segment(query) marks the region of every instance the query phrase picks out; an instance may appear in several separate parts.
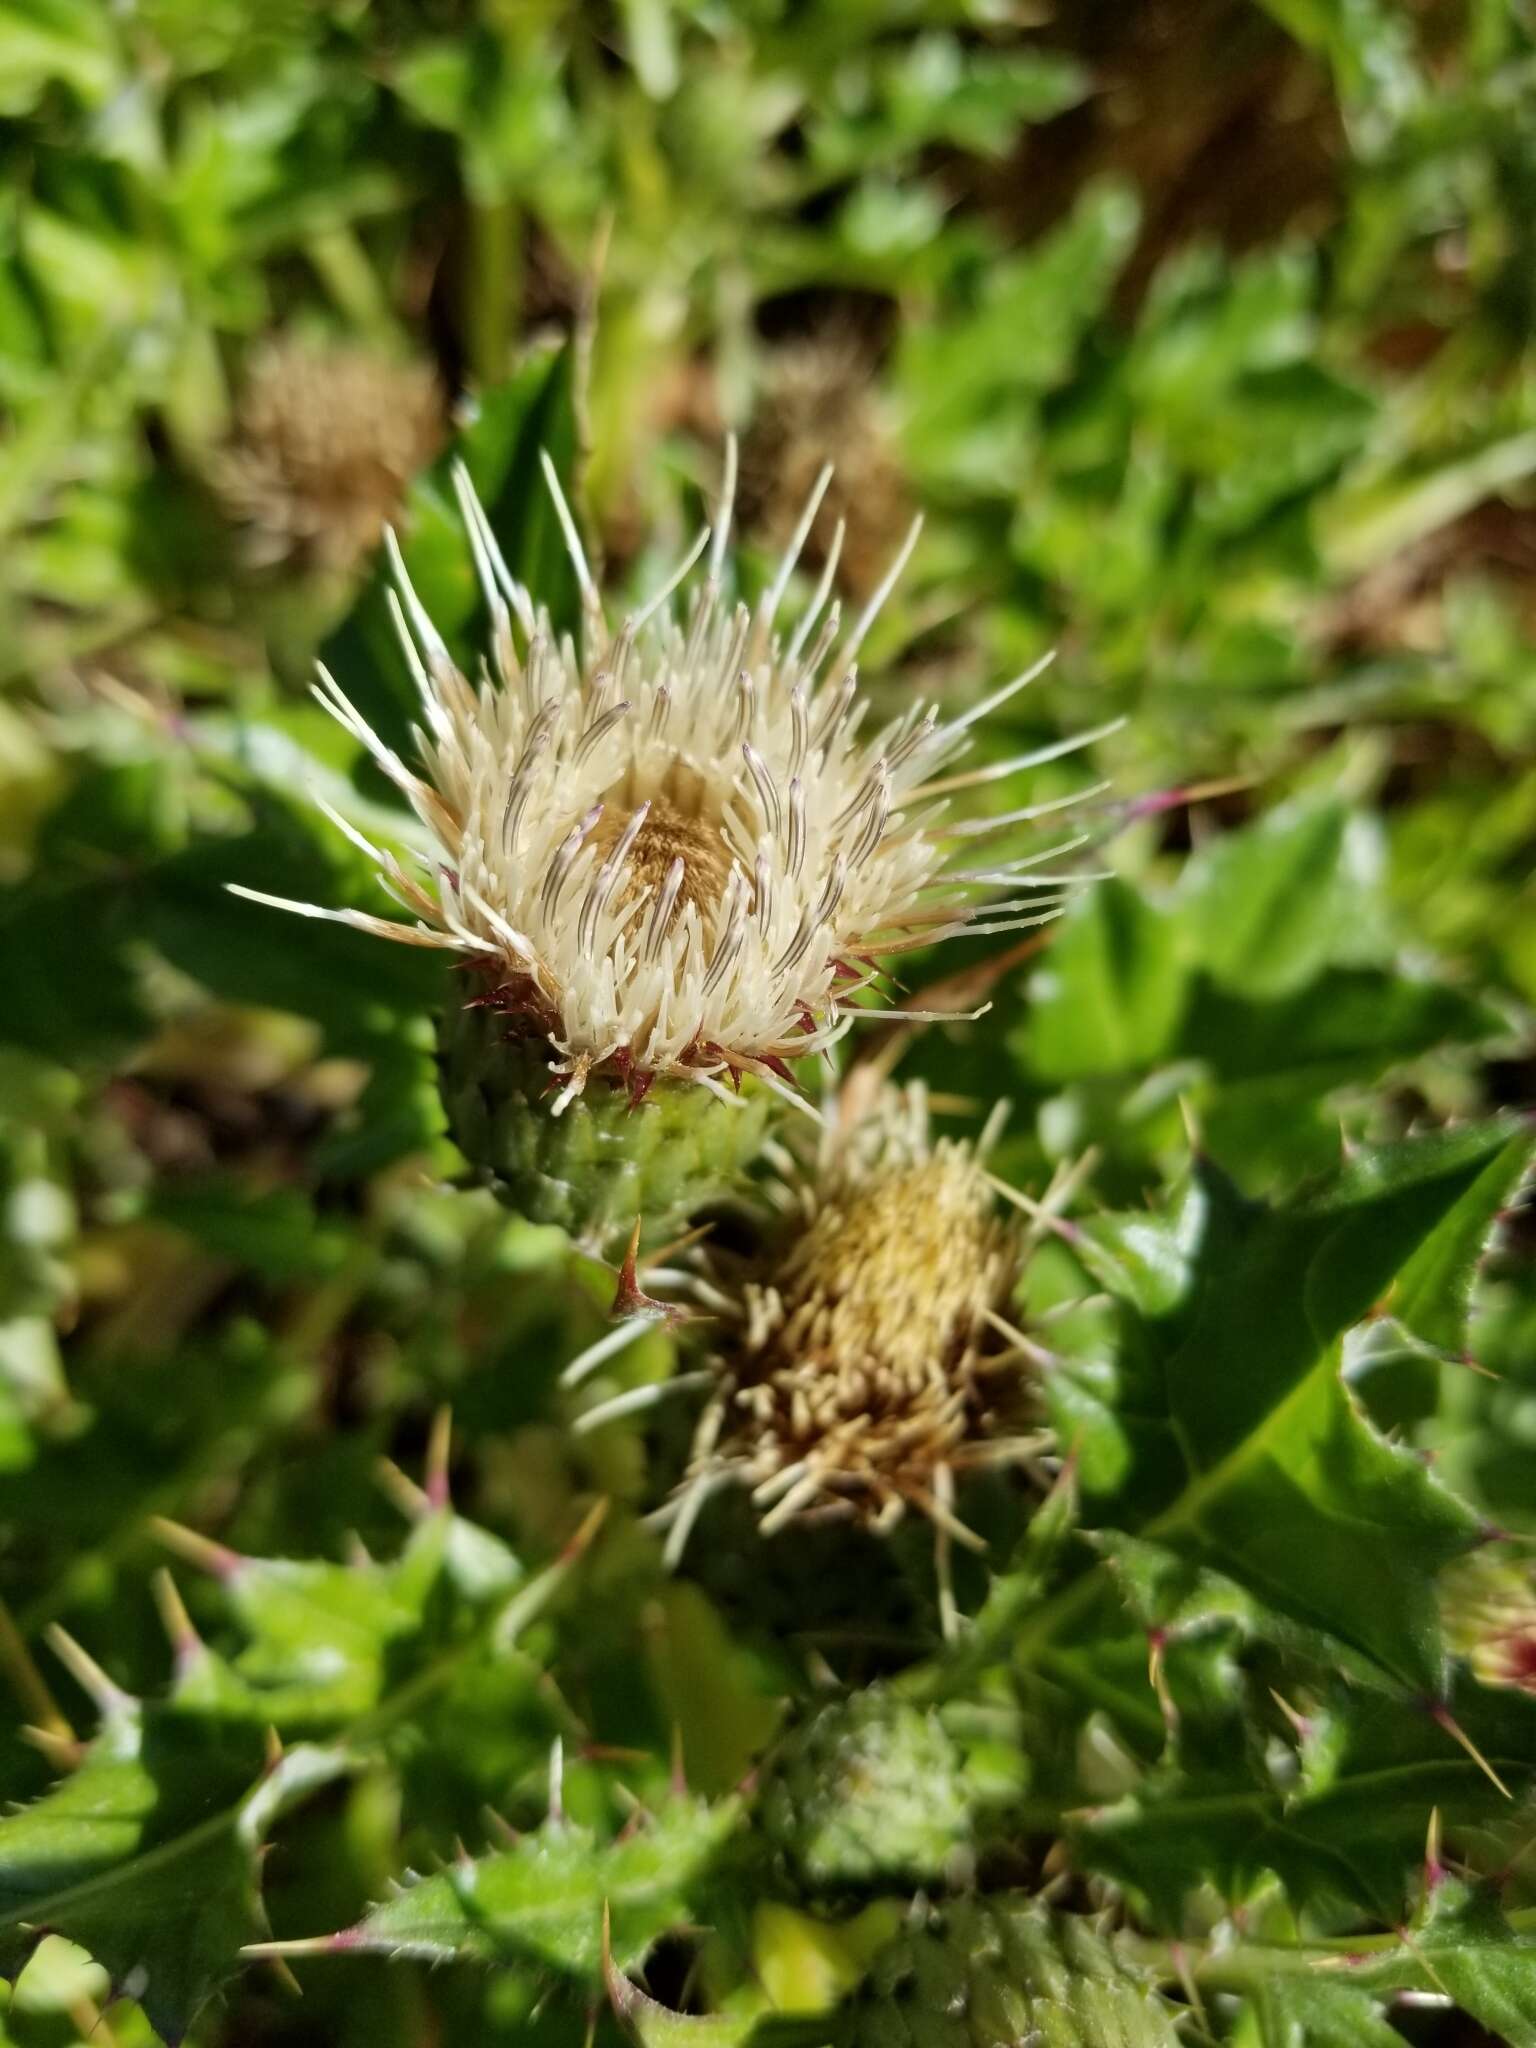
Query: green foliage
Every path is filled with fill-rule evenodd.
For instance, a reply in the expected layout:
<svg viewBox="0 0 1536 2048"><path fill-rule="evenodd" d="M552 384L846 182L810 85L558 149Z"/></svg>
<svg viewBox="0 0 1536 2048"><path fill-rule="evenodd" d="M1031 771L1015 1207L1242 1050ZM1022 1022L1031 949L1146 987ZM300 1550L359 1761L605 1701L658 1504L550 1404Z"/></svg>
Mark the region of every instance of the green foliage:
<svg viewBox="0 0 1536 2048"><path fill-rule="evenodd" d="M262 1725L201 1654L195 1654L166 1701L143 1705L123 1695L108 1695L102 1727L71 1774L39 1800L0 1823L0 1964L13 1976L42 1932L59 1934L90 1950L166 2038L176 2040L233 1968L241 1944L262 1929L258 1874L264 1835L288 1805L334 1776L337 1764L302 1752L264 1763Z"/></svg>

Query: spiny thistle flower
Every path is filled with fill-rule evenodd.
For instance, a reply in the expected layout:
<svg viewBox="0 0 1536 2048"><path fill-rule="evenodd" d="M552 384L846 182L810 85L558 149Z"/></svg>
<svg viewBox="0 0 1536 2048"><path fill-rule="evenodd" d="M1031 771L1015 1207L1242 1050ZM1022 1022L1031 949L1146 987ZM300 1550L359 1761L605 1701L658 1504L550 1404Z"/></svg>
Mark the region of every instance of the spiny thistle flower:
<svg viewBox="0 0 1536 2048"><path fill-rule="evenodd" d="M807 556L818 564L830 563L846 589L865 595L876 586L910 516L910 495L875 389L869 351L852 331L836 329L777 347L767 358L761 391L743 447L743 514L746 525L781 547L795 528L806 497L825 462L832 462L835 474L806 538Z"/></svg>
<svg viewBox="0 0 1536 2048"><path fill-rule="evenodd" d="M355 346L318 347L286 336L266 342L252 354L237 404L234 438L214 464L213 481L230 521L242 530L249 561L257 569L287 561L344 573L358 563L397 512L410 479L435 455L443 436L444 406L440 387L429 365L395 361Z"/></svg>
<svg viewBox="0 0 1536 2048"><path fill-rule="evenodd" d="M949 1538L981 1547L952 1511L954 1476L970 1466L1030 1458L1047 1447L1028 1365L1040 1352L1006 1317L1025 1257L1026 1232L1000 1213L984 1158L1002 1122L997 1112L975 1145L930 1137L925 1093L888 1090L869 1112L828 1137L815 1171L784 1184L788 1212L762 1252L744 1262L711 1255L694 1290L722 1327L684 1487L657 1519L672 1522L668 1553L676 1559L704 1499L720 1484L733 1481L751 1488L767 1534L800 1517L851 1516L880 1533L913 1507L934 1522L941 1541L941 1594Z"/></svg>
<svg viewBox="0 0 1536 2048"><path fill-rule="evenodd" d="M945 822L947 797L1087 744L1110 726L965 773L947 773L977 721L1029 683L1042 661L948 724L917 703L869 734L855 658L917 536L915 526L887 577L844 636L826 575L786 640L775 629L796 560L831 477L823 470L773 582L752 609L722 598L735 460L730 460L721 514L661 591L611 633L552 465L544 464L583 594L582 654L508 570L464 471L457 488L491 625L491 663L475 686L458 669L412 588L394 541L395 619L424 708L420 775L384 744L324 671L320 698L404 794L434 842L417 873L334 819L367 853L414 924L258 896L258 900L460 956L483 984L445 1023L446 1097L458 1142L523 1211L600 1237L637 1214L682 1213L758 1148L763 1091L796 1096L790 1061L827 1051L858 1019L881 1015L877 961L957 934L1006 932L1056 915L1077 877L1041 866L1082 839L990 867L963 864L971 841L1063 807L1050 803L969 824ZM670 600L707 546L705 576L684 613ZM626 1113L648 1096L652 1124Z"/></svg>

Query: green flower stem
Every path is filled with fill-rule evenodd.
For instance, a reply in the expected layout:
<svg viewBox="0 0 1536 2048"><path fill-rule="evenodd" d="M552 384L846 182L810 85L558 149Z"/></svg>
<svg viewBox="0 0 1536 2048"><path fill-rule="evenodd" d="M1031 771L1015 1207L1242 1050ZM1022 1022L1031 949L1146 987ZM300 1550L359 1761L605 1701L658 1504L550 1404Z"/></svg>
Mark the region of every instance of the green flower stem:
<svg viewBox="0 0 1536 2048"><path fill-rule="evenodd" d="M468 210L468 232L463 290L466 351L475 380L486 389L506 376L512 338L514 309L520 295L519 208L514 200L473 200Z"/></svg>
<svg viewBox="0 0 1536 2048"><path fill-rule="evenodd" d="M355 327L387 344L399 342L401 331L384 287L355 230L346 224L332 224L312 234L305 243L305 252L334 304Z"/></svg>
<svg viewBox="0 0 1536 2048"><path fill-rule="evenodd" d="M1251 1993L1278 1974L1322 1974L1343 1976L1352 1962L1396 1956L1408 1947L1402 1935L1396 1930L1382 1933L1332 1938L1303 1943L1245 1942L1238 1948L1203 1950L1196 1945L1158 1941L1121 1930L1115 1937L1115 1946L1125 1959L1148 1970L1163 1984L1173 1988L1192 1980L1199 1988L1241 1995ZM1514 1935L1536 1933L1536 1906L1510 1911L1504 1918Z"/></svg>

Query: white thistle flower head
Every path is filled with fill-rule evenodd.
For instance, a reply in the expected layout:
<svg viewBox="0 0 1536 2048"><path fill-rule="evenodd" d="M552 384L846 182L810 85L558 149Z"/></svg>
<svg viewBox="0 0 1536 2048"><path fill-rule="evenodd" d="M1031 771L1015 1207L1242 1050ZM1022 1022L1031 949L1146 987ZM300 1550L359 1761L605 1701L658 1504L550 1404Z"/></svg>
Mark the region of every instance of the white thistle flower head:
<svg viewBox="0 0 1536 2048"><path fill-rule="evenodd" d="M835 553L791 632L778 623L794 567L831 475L824 469L772 583L751 609L723 595L735 461L731 443L719 516L660 591L611 632L552 465L544 466L583 595L581 652L508 570L464 470L457 491L490 623L490 660L475 683L462 674L415 594L391 535L393 616L421 698L420 773L388 748L324 671L317 695L403 793L433 841L416 872L330 815L369 856L413 923L241 893L413 945L448 949L485 973L487 1002L547 1047L557 1115L599 1076L643 1091L654 1079L702 1084L716 1093L750 1075L788 1094L789 1060L825 1051L858 1019L880 1014L876 961L957 934L1006 932L1056 916L1078 878L1045 866L1081 839L989 869L965 854L977 837L1065 807L1051 803L968 825L946 824L946 798L972 783L990 782L1093 742L1112 725L967 773L947 774L978 720L1026 686L1045 660L948 723L920 703L872 731L856 668L858 652L918 537L915 523L888 575L846 632L831 593ZM702 556L704 572L685 603L677 594Z"/></svg>
<svg viewBox="0 0 1536 2048"><path fill-rule="evenodd" d="M976 1464L1032 1461L1050 1442L1040 1429L1034 1368L1044 1354L1008 1318L1031 1238L1016 1216L1001 1212L986 1158L1007 1110L1001 1104L975 1144L931 1136L925 1092L917 1085L885 1091L864 1113L826 1135L818 1162L807 1174L781 1158L784 1216L759 1253L742 1257L700 1249L696 1276L678 1275L676 1284L695 1294L717 1323L711 1393L700 1419L685 1482L658 1519L670 1526L669 1555L679 1557L695 1515L716 1486L731 1482L750 1488L766 1534L801 1519L851 1518L881 1533L913 1508L933 1521L941 1539L977 1543L952 1512L955 1476Z"/></svg>

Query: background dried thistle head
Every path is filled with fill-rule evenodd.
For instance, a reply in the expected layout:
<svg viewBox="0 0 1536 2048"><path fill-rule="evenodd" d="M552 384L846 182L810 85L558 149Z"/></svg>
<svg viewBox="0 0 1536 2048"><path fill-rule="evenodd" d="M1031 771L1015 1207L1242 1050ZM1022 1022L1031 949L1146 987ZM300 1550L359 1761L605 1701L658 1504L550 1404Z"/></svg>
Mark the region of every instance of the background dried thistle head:
<svg viewBox="0 0 1536 2048"><path fill-rule="evenodd" d="M877 584L912 516L913 504L887 405L879 387L877 351L851 322L840 322L766 350L759 387L742 449L742 515L745 528L773 548L786 544L824 462L833 464L834 478L818 509L806 543L806 558L819 568L835 557L837 582L854 596L867 595Z"/></svg>
<svg viewBox="0 0 1536 2048"><path fill-rule="evenodd" d="M257 346L245 365L231 438L213 460L212 481L227 518L239 531L247 561L255 569L284 563L343 574L356 567L399 510L408 483L439 450L447 427L444 394L433 367L423 361L400 361L357 344L314 343L296 336L278 336Z"/></svg>

